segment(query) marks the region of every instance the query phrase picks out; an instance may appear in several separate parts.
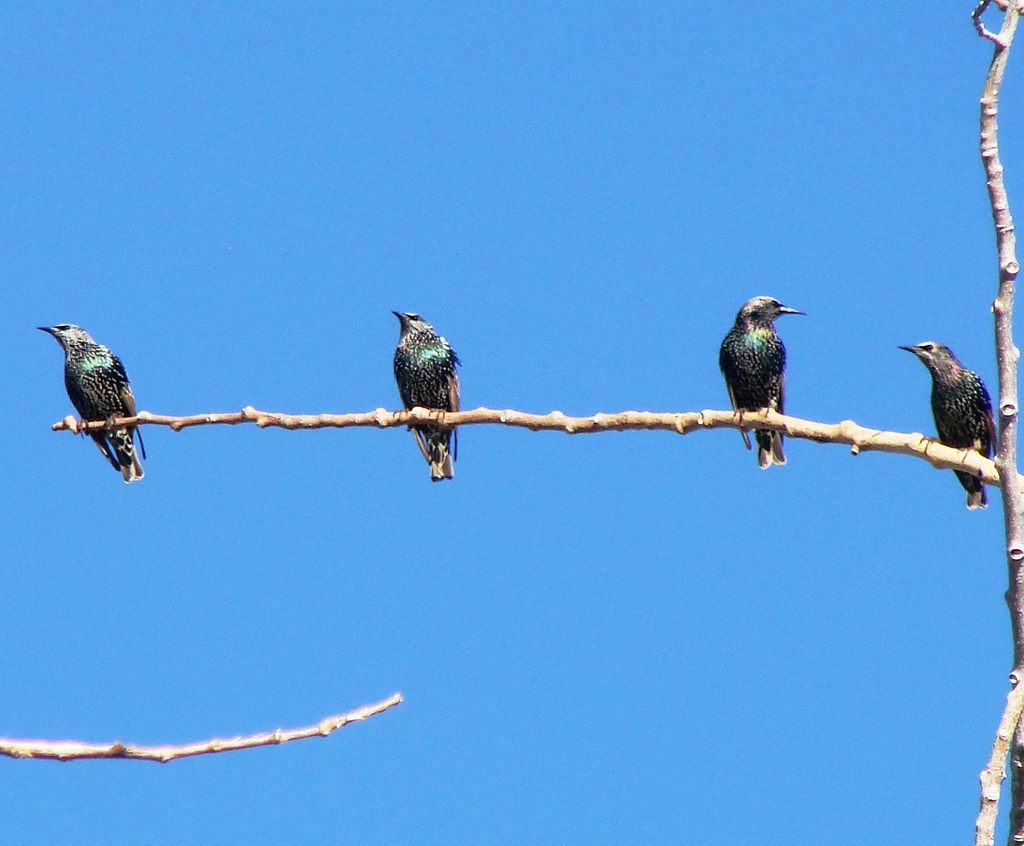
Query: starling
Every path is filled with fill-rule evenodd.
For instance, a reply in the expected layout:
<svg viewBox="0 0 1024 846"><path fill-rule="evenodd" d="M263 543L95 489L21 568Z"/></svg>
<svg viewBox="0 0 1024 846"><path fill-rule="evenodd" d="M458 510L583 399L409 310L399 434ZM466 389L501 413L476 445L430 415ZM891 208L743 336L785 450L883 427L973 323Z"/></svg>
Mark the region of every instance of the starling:
<svg viewBox="0 0 1024 846"><path fill-rule="evenodd" d="M459 389L456 367L461 362L444 337L439 336L431 325L415 313L394 312L400 323L400 336L393 360L394 372L403 405L407 409L418 407L448 411L459 411ZM454 474L453 463L457 458L457 429L423 424L418 424L410 427L423 456L429 464L432 482L452 478Z"/></svg>
<svg viewBox="0 0 1024 846"><path fill-rule="evenodd" d="M75 325L60 324L52 327L37 327L42 331L51 334L63 348L65 355L65 384L68 395L83 421L104 421L117 417L136 416L136 406L123 363L107 347L96 343L86 331ZM104 430L89 432L90 436L115 469L120 472L125 484L142 479L144 473L134 448L134 440L137 436L143 457L145 452L140 433L133 427L129 429Z"/></svg>
<svg viewBox="0 0 1024 846"><path fill-rule="evenodd" d="M965 368L947 346L934 341L925 341L913 346L899 347L912 353L928 368L932 379L931 404L939 441L951 447L976 450L986 457L991 457L995 436L995 431L990 396L981 378L974 372ZM966 503L968 509L984 508L988 504L985 488L980 479L969 473L957 470L955 474L967 492Z"/></svg>
<svg viewBox="0 0 1024 846"><path fill-rule="evenodd" d="M798 310L784 306L771 296L757 296L747 301L738 312L734 325L725 336L720 349L719 364L725 379L732 407L738 411L753 411L767 408L784 414L784 376L786 361L786 350L774 327L774 321L780 314L805 314ZM766 469L773 463L781 465L787 463L783 451L783 437L781 433L754 429L758 447L758 461L760 469ZM746 429L741 428L741 434L748 450L752 447Z"/></svg>

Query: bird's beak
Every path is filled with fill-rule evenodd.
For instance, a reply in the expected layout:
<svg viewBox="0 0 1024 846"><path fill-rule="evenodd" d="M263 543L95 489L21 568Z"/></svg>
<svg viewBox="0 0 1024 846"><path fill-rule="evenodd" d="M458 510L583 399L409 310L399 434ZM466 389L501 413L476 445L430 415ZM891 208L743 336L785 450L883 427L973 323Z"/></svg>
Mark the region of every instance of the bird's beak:
<svg viewBox="0 0 1024 846"><path fill-rule="evenodd" d="M919 351L913 346L909 346L899 345L898 348L909 352L913 354L917 355Z"/></svg>
<svg viewBox="0 0 1024 846"><path fill-rule="evenodd" d="M806 313L800 310L788 307L789 306L780 306L778 310L779 314L793 314L802 315L806 316Z"/></svg>
<svg viewBox="0 0 1024 846"><path fill-rule="evenodd" d="M49 334L56 335L52 327L38 326L40 327L36 327L39 331L43 331Z"/></svg>
<svg viewBox="0 0 1024 846"><path fill-rule="evenodd" d="M398 318L400 322L404 323L406 320L405 314L394 310L392 310L392 314L393 314Z"/></svg>

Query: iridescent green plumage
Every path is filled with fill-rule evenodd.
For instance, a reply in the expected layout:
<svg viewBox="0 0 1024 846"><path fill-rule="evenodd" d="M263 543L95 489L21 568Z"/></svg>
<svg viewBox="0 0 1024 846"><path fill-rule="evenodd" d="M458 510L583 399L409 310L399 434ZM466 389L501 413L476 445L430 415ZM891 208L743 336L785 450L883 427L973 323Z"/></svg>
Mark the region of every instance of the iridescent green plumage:
<svg viewBox="0 0 1024 846"><path fill-rule="evenodd" d="M738 312L733 326L726 335L720 348L719 363L724 376L732 407L737 410L754 412L763 408L784 413L786 350L774 327L774 321L780 314L803 314L803 312L784 306L772 297L758 296L746 302ZM754 428L758 447L758 462L761 469L767 469L772 463L785 464L782 433ZM741 429L741 434L748 450L751 446L746 429Z"/></svg>
<svg viewBox="0 0 1024 846"><path fill-rule="evenodd" d="M58 341L65 353L64 379L67 393L83 421L105 421L111 418L136 416L135 402L126 372L120 359L106 347L95 342L90 335L79 327L68 324L61 324L51 327L37 327L42 331L49 333ZM136 428L105 430L88 433L114 468L120 472L126 484L142 479L144 473L134 448L134 439L138 439L141 452L146 457L141 435Z"/></svg>
<svg viewBox="0 0 1024 846"><path fill-rule="evenodd" d="M982 379L974 372L964 367L948 347L935 341L925 341L913 346L900 346L915 355L928 369L932 379L931 404L939 440L944 444L958 448L976 450L986 457L991 457L996 438L990 397ZM985 508L987 504L986 490L980 479L962 471L954 471L961 484L967 492L967 509Z"/></svg>
<svg viewBox="0 0 1024 846"><path fill-rule="evenodd" d="M458 357L444 338L436 333L432 326L415 313L394 312L400 323L400 338L393 359L394 373L404 407L408 409L415 407L453 411L459 411L459 389L456 367L459 363ZM453 462L457 457L457 429L426 424L418 424L411 427L420 450L430 467L432 482L452 478L454 474Z"/></svg>

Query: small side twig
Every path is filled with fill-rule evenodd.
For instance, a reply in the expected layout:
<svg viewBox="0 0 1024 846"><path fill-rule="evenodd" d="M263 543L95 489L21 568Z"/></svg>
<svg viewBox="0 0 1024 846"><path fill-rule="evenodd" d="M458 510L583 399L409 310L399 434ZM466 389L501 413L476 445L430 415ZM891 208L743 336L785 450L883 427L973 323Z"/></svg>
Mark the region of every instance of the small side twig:
<svg viewBox="0 0 1024 846"><path fill-rule="evenodd" d="M325 737L343 726L369 718L400 704L404 699L399 692L385 699L341 714L325 717L313 725L294 729L277 729L272 731L230 738L217 738L181 745L144 746L127 744L117 741L106 743L89 743L72 740L36 740L0 738L0 755L16 758L30 758L66 761L82 759L128 759L153 761L163 763L182 758L279 744L317 736Z"/></svg>
<svg viewBox="0 0 1024 846"><path fill-rule="evenodd" d="M978 35L993 42L997 48L1001 48L1005 49L1008 45L1000 36L990 31L986 28L981 20L981 16L990 4L991 0L979 0L971 14L972 22ZM1008 0L995 0L997 6L1006 11Z"/></svg>

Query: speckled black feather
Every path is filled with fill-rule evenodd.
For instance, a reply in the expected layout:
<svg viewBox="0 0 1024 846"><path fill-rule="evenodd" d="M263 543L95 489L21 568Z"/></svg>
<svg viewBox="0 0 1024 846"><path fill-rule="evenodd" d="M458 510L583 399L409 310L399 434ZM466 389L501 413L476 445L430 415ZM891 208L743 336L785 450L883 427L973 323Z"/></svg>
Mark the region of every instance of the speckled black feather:
<svg viewBox="0 0 1024 846"><path fill-rule="evenodd" d="M459 408L459 389L456 368L460 361L448 342L417 314L394 312L400 323L400 337L393 359L394 373L403 405L407 409L418 407L456 412ZM421 424L411 427L421 450L430 467L432 482L452 478L454 474L453 464L457 457L457 429Z"/></svg>
<svg viewBox="0 0 1024 846"><path fill-rule="evenodd" d="M82 420L89 421L105 420L115 417L136 416L136 406L125 369L120 359L105 346L94 342L89 334L77 326L62 324L52 327L38 327L54 336L65 352L64 380L68 395ZM129 483L143 478L144 473L134 449L134 439L138 439L143 458L145 451L140 432L133 428L88 433L114 468L121 472L124 482Z"/></svg>
<svg viewBox="0 0 1024 846"><path fill-rule="evenodd" d="M750 300L739 310L734 324L724 338L720 349L719 364L725 379L733 409L753 412L765 408L784 414L786 350L774 327L774 320L781 314L802 312L783 306L771 297L760 296ZM772 464L785 464L782 433L755 429L759 465L763 470ZM747 448L751 446L745 428L741 433Z"/></svg>
<svg viewBox="0 0 1024 846"><path fill-rule="evenodd" d="M939 441L949 446L962 449L973 449L990 458L996 438L990 396L984 383L978 374L964 367L948 347L935 341L926 341L916 345L902 348L916 355L928 369L932 379L931 405ZM987 507L987 495L982 481L968 472L954 471L967 494L967 507L971 509Z"/></svg>

